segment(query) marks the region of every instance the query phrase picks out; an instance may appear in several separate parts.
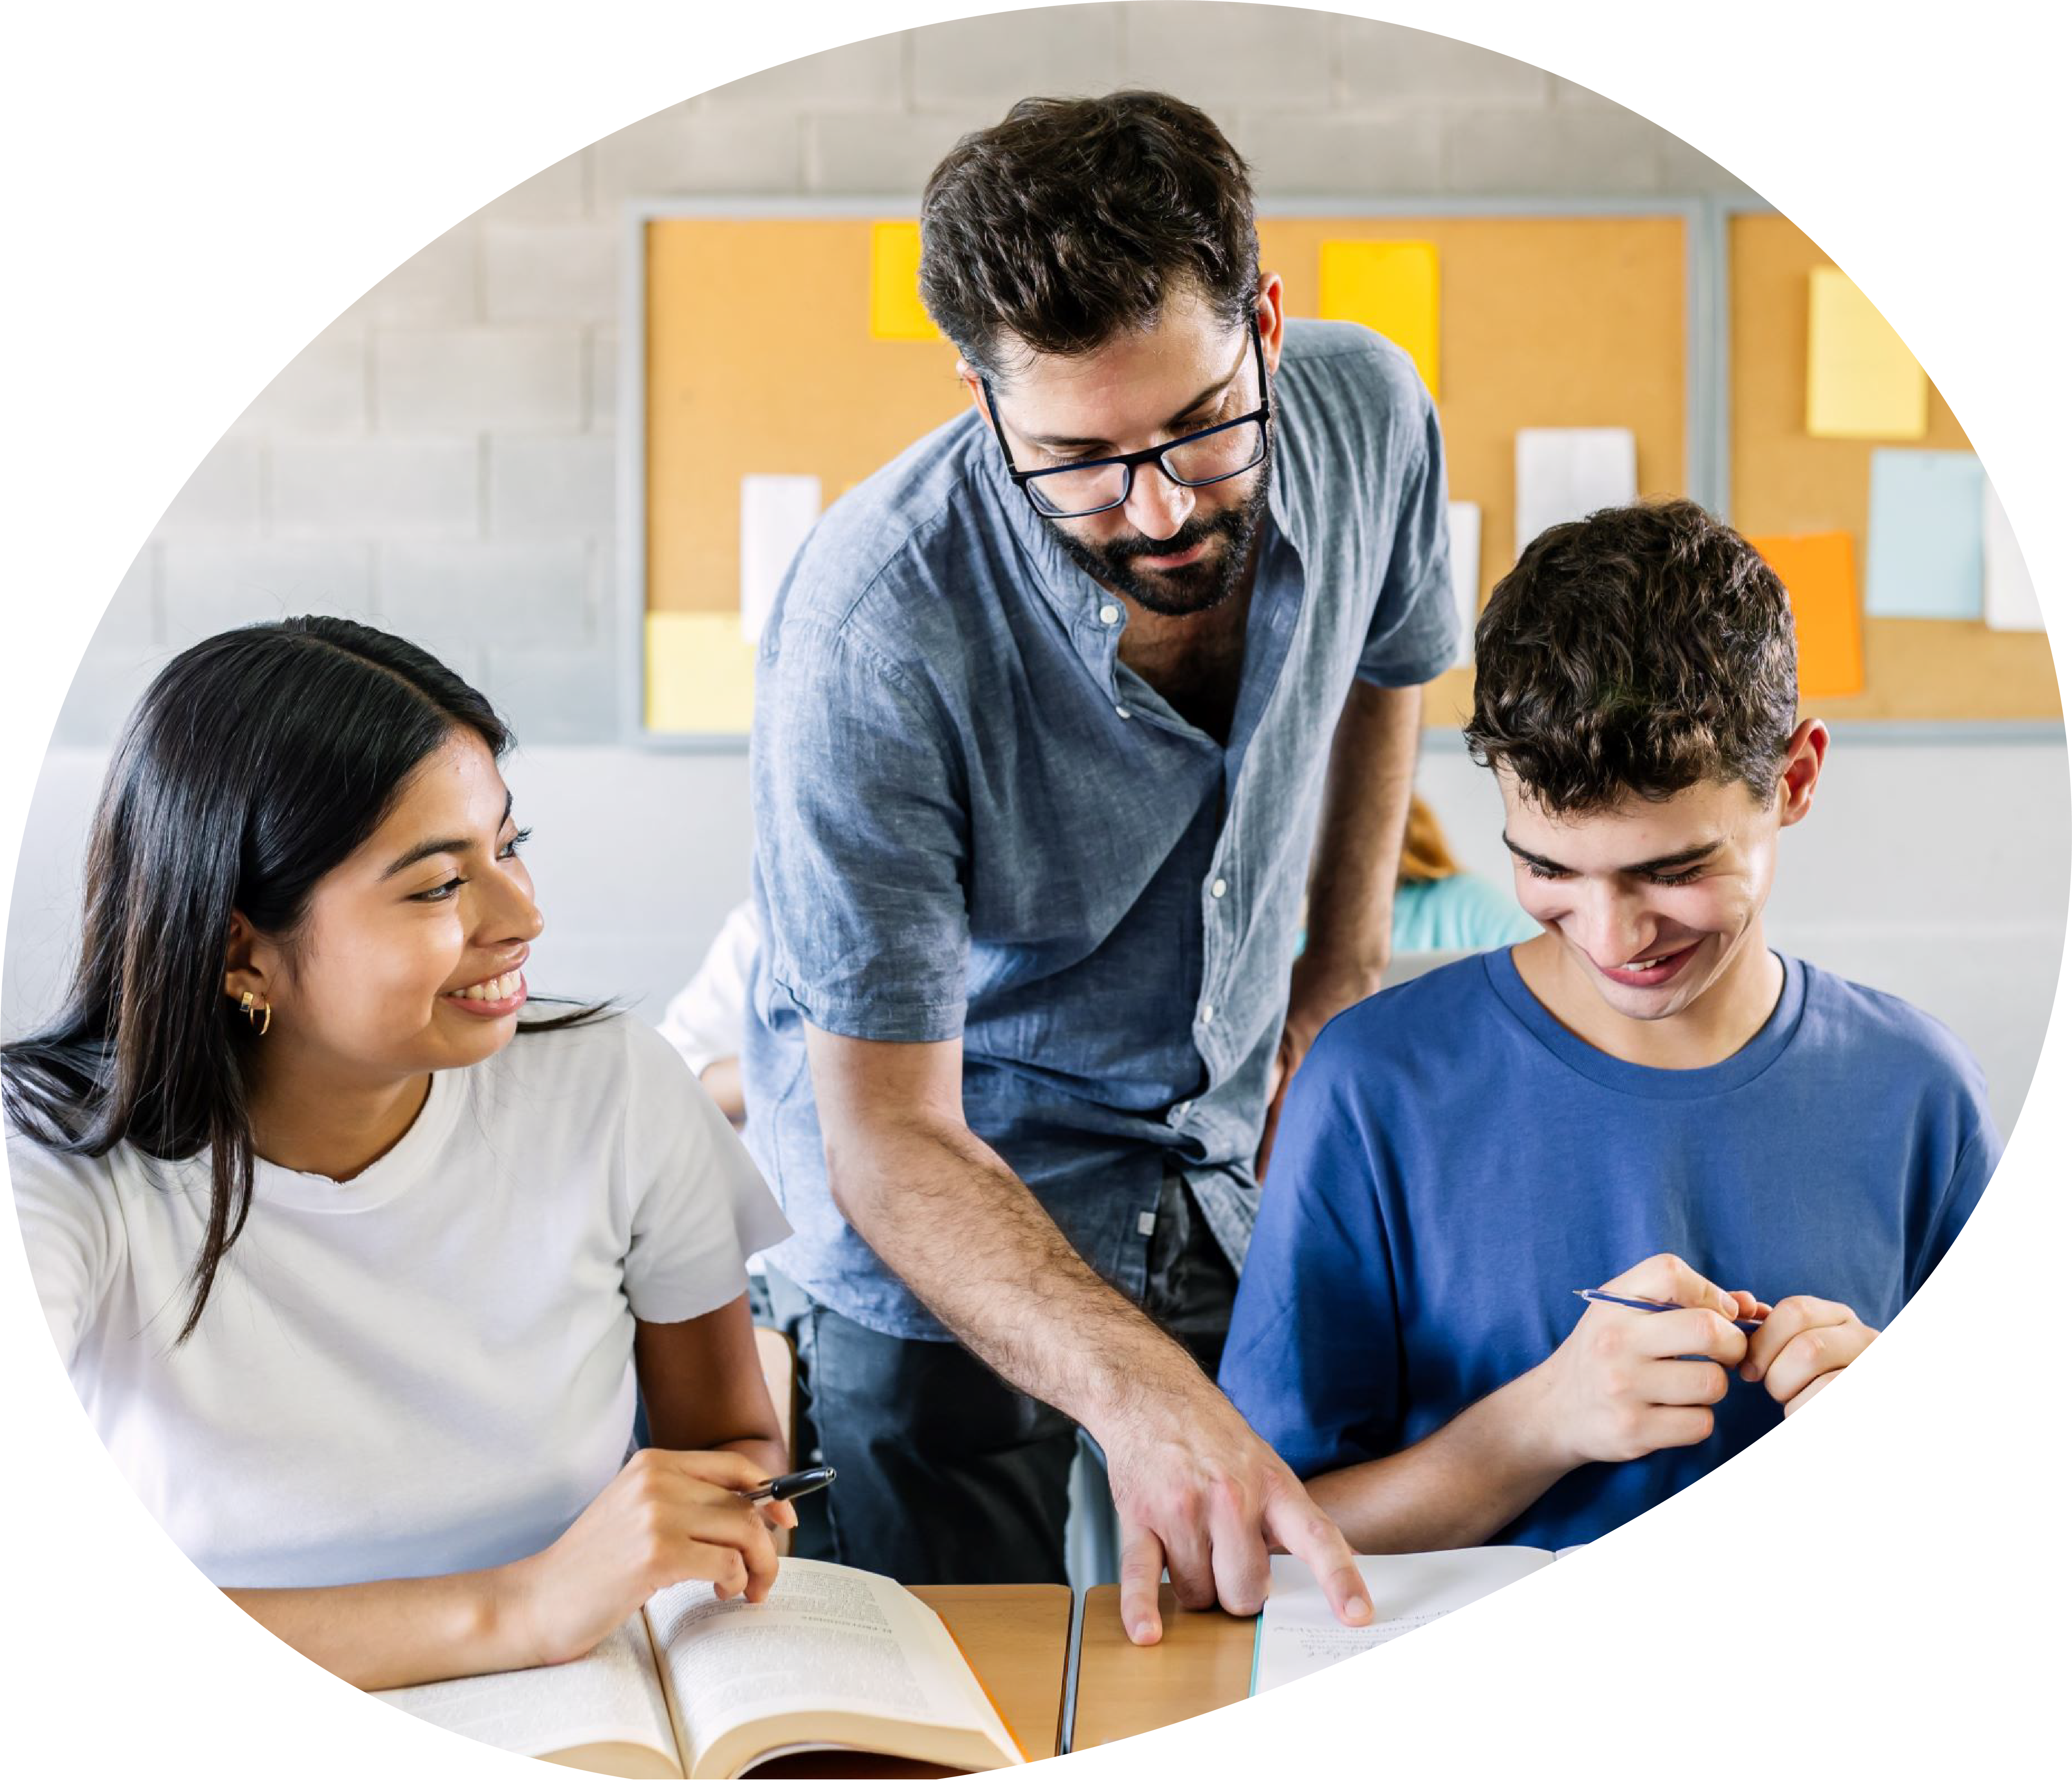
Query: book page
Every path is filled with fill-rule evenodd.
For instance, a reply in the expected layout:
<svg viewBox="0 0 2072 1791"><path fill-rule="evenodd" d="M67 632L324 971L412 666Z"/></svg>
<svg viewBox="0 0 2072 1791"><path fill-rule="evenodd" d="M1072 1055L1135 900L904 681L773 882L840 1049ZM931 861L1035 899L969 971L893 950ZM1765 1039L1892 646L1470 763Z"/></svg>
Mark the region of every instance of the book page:
<svg viewBox="0 0 2072 1791"><path fill-rule="evenodd" d="M1408 1633L1548 1564L1553 1557L1544 1550L1516 1546L1493 1546L1392 1555L1361 1555L1357 1561L1375 1603L1375 1619L1365 1628L1347 1628L1337 1622L1326 1595L1306 1567L1289 1557L1278 1555L1272 1561L1272 1588L1259 1620L1252 1692L1256 1695Z"/></svg>
<svg viewBox="0 0 2072 1791"><path fill-rule="evenodd" d="M637 1612L589 1654L566 1664L465 1678L372 1694L400 1710L485 1744L536 1757L599 1743L627 1743L653 1749L669 1761L678 1756L645 1623Z"/></svg>
<svg viewBox="0 0 2072 1791"><path fill-rule="evenodd" d="M980 1731L995 1736L1009 1760L1022 1757L938 1618L890 1579L856 1570L788 1556L779 1562L777 1583L762 1604L716 1599L709 1584L693 1581L655 1594L646 1608L689 1747L702 1753L726 1731L760 1719L795 1713L850 1711L914 1723Z"/></svg>

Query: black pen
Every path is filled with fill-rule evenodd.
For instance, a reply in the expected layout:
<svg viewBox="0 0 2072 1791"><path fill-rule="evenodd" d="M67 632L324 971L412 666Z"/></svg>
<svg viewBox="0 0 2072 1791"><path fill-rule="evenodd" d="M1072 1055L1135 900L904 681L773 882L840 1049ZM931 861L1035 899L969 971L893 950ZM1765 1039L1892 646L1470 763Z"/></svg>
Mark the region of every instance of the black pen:
<svg viewBox="0 0 2072 1791"><path fill-rule="evenodd" d="M836 1470L831 1466L816 1466L777 1476L738 1495L753 1504L759 1505L779 1500L790 1500L822 1490L832 1484L836 1477Z"/></svg>

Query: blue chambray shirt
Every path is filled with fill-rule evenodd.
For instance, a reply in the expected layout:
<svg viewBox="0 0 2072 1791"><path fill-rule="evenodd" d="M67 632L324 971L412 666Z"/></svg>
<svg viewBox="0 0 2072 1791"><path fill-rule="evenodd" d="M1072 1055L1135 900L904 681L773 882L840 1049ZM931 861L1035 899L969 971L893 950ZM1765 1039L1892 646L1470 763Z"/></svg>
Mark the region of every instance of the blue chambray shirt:
<svg viewBox="0 0 2072 1791"><path fill-rule="evenodd" d="M1131 1298L1143 1297L1149 1232L1166 1164L1178 1168L1232 1262L1241 1262L1257 1206L1256 1157L1331 738L1352 681L1412 686L1443 670L1456 650L1441 441L1433 406L1405 354L1361 325L1290 320L1274 385L1276 447L1235 719L1226 745L1190 725L1116 656L1126 611L1068 559L1007 476L991 432L970 412L934 431L829 508L791 567L762 639L750 760L758 831L754 887L763 938L751 987L744 1063L750 1147L796 1230L769 1260L822 1303L881 1333L939 1341L951 1336L845 1222L830 1196L803 1027L874 1041L962 1040L965 1119L1028 1185L1085 1260Z"/></svg>

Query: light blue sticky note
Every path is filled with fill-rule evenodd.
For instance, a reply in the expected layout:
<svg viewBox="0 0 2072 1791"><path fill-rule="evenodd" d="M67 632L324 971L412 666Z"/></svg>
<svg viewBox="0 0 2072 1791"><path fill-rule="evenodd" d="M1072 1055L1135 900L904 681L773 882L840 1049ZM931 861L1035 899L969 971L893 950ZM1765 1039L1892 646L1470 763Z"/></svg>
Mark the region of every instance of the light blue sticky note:
<svg viewBox="0 0 2072 1791"><path fill-rule="evenodd" d="M1982 614L1984 475L1979 458L1970 452L1882 449L1873 452L1865 611L1869 616L1978 619Z"/></svg>

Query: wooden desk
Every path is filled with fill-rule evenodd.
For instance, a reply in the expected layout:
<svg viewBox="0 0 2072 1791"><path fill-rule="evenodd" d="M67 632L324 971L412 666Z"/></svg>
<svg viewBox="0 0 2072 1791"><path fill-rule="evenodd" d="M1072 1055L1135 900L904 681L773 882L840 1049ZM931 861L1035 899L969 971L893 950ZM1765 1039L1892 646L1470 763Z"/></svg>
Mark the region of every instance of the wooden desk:
<svg viewBox="0 0 2072 1791"><path fill-rule="evenodd" d="M1052 1757L1059 1752L1071 1625L1071 1593L1063 1585L1024 1584L995 1586L915 1586L906 1588L941 1616L976 1674L994 1699L1003 1721L1032 1761ZM744 1775L749 1777L882 1779L935 1778L952 1776L944 1769L916 1762L839 1752L812 1752L787 1756Z"/></svg>
<svg viewBox="0 0 2072 1791"><path fill-rule="evenodd" d="M1031 1760L1050 1758L1059 1751L1073 1596L1067 1587L1056 1584L914 1587L908 1589L941 1616L977 1676L995 1700L1003 1720Z"/></svg>
<svg viewBox="0 0 2072 1791"><path fill-rule="evenodd" d="M1156 1646L1139 1646L1130 1641L1121 1626L1117 1585L1092 1587L1084 1596L1072 1748L1075 1751L1144 1732L1244 1699L1249 1692L1256 1619L1235 1617L1220 1611L1190 1612L1178 1608L1170 1585L1160 1589L1163 1638Z"/></svg>

